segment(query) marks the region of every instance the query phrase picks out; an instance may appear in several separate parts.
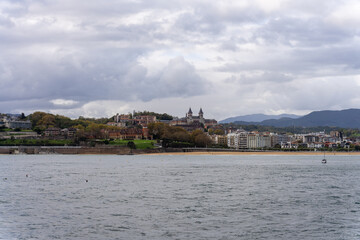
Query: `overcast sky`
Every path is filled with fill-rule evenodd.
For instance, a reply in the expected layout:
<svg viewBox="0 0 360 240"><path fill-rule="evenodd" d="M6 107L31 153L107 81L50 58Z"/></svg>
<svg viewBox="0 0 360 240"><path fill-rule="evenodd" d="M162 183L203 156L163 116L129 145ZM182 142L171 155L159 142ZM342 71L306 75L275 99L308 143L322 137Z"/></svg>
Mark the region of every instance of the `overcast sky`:
<svg viewBox="0 0 360 240"><path fill-rule="evenodd" d="M76 118L80 116L93 117L109 117L117 113L147 110L179 116L184 116L190 106L196 114L201 106L206 118L222 119L233 116L257 113L274 114L288 113L303 114L316 110L360 108L360 2L356 0L223 0L219 1L185 0L178 1L164 0L86 0L81 1L67 0L0 0L0 112L29 113L39 110Z"/></svg>

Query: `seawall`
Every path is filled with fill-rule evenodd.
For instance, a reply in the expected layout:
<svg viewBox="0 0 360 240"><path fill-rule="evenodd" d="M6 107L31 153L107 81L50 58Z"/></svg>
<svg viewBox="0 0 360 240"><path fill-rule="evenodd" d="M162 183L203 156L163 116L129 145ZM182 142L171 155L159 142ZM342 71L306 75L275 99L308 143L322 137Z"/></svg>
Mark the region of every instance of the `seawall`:
<svg viewBox="0 0 360 240"><path fill-rule="evenodd" d="M146 154L153 153L176 152L183 152L183 149L164 149L160 148L156 149L131 149L125 146L98 146L94 147L72 146L12 146L0 146L0 154L102 154L125 155Z"/></svg>

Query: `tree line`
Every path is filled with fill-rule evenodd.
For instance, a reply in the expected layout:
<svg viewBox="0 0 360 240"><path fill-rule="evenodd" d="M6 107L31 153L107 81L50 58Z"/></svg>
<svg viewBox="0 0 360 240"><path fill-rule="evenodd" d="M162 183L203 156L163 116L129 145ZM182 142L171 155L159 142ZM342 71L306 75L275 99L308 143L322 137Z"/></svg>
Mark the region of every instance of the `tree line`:
<svg viewBox="0 0 360 240"><path fill-rule="evenodd" d="M106 128L104 129L117 128L115 127L108 126L105 124L111 120L111 118L101 118L97 119L93 118L85 118L80 116L78 119L74 119L60 115L56 115L48 113L42 112L35 112L26 117L31 121L33 130L40 133L47 129L47 128L54 127L62 129L67 128L75 128L79 130L97 132L99 129Z"/></svg>
<svg viewBox="0 0 360 240"><path fill-rule="evenodd" d="M192 131L191 133L185 130L184 128L176 126L172 126L162 123L151 123L148 125L149 133L155 138L153 139L161 140L163 147L211 147L212 142L209 136L203 131L199 129Z"/></svg>

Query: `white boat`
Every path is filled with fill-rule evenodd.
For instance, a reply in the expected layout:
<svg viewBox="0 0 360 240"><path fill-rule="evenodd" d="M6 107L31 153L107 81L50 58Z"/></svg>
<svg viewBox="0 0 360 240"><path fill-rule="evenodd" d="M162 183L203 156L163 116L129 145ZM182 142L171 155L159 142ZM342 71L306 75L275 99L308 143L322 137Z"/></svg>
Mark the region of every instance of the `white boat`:
<svg viewBox="0 0 360 240"><path fill-rule="evenodd" d="M324 157L321 162L324 164L328 163L327 162L326 158L325 157L325 150L324 153Z"/></svg>

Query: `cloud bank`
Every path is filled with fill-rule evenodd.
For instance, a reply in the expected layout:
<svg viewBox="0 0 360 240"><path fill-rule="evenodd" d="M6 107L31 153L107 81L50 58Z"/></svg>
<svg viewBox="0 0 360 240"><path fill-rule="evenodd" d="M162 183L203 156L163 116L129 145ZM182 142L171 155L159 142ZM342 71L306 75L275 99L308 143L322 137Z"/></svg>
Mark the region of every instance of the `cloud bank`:
<svg viewBox="0 0 360 240"><path fill-rule="evenodd" d="M194 109L202 107L207 116L219 119L235 115L257 113L291 113L302 114L315 110L329 109L358 108L360 104L358 93L360 89L360 29L359 2L351 0L318 0L315 5L312 1L278 0L274 1L258 0L207 2L199 0L177 2L156 0L97 1L3 0L0 5L0 112L31 112L37 110L59 113L75 117L80 115L96 117L135 110L159 111L182 116L191 105Z"/></svg>

